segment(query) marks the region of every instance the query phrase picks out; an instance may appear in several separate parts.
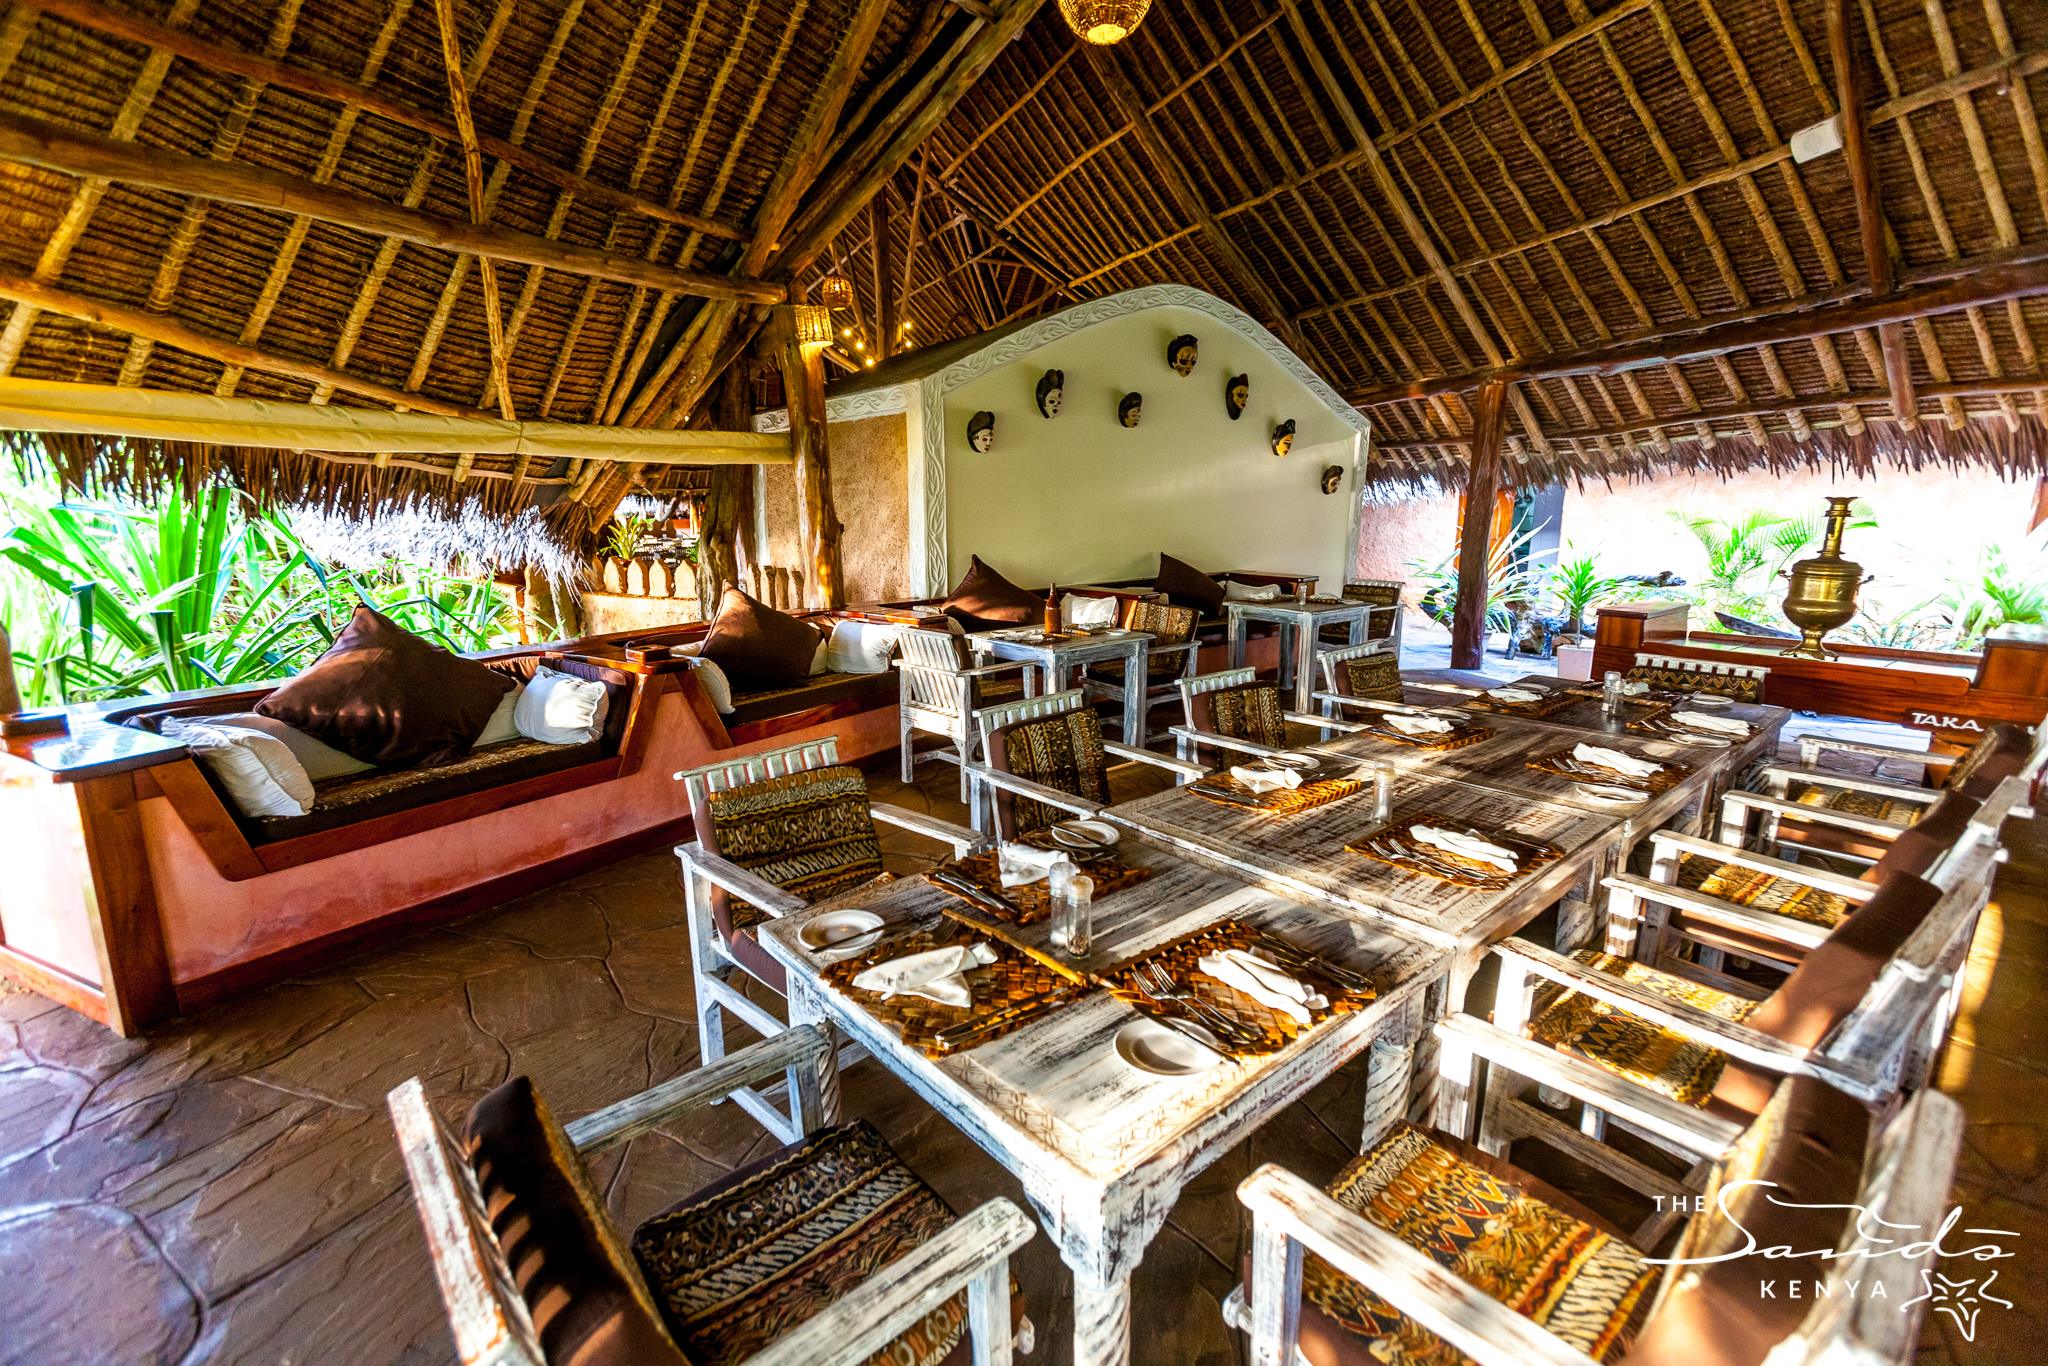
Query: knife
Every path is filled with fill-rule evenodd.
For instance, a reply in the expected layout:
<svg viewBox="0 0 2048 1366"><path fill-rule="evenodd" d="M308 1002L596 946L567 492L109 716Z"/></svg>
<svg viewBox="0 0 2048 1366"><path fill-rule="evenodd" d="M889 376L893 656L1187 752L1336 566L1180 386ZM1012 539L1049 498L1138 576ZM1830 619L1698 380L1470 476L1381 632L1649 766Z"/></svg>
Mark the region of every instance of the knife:
<svg viewBox="0 0 2048 1366"><path fill-rule="evenodd" d="M1260 810L1268 810L1261 799L1242 795L1230 790L1215 788L1199 782L1190 785L1190 789L1207 798Z"/></svg>
<svg viewBox="0 0 2048 1366"><path fill-rule="evenodd" d="M933 1045L945 1051L954 1051L981 1041L988 1034L1005 1029L1038 1013L1064 1003L1074 994L1072 986L1062 985L1026 998L981 1018L949 1026L933 1034Z"/></svg>
<svg viewBox="0 0 2048 1366"><path fill-rule="evenodd" d="M989 891L966 877L938 867L927 875L943 887L956 892L982 907L1004 913L1021 920L1023 912L1015 903L1004 897Z"/></svg>

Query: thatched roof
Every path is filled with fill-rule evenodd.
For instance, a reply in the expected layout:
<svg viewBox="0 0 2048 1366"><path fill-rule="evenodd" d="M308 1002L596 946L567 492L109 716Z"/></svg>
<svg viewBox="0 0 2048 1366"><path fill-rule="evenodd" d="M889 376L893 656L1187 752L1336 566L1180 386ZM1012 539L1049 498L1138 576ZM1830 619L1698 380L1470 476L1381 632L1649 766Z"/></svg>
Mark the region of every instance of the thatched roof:
<svg viewBox="0 0 2048 1366"><path fill-rule="evenodd" d="M1242 305L1373 418L1382 479L1457 483L1479 381L1508 379L1510 477L1524 482L1699 465L1987 461L2008 470L2048 470L2048 266L2048 7L1997 0L1610 0L1273 0L1258 7L1171 0L1117 49L1085 49L1041 0L655 0L39 0L0 14L0 375L599 423L726 425L747 394L716 389L759 328L764 304L833 272L855 283L844 365L1152 282L1192 283ZM572 537L633 488L679 485L683 471L509 457L349 460L221 454L223 468L270 495L357 506L404 498L513 513L537 503ZM58 463L143 488L214 458L175 449L70 442ZM1829 16L1851 17L1850 146L1800 164L1789 139L1842 107ZM501 300L495 325L484 302L485 260Z"/></svg>
<svg viewBox="0 0 2048 1366"><path fill-rule="evenodd" d="M1794 162L1790 137L1840 110L1825 4L1759 0L1345 0L1287 0L1257 8L1192 0L1156 7L1135 36L1108 54L1080 48L1049 15L1028 28L891 186L890 257L899 266L918 238L908 311L923 342L1150 281L1188 280L1232 299L1275 328L1375 422L1380 478L1458 480L1473 416L1470 387L1411 400L1399 388L1534 357L1563 358L1653 334L1869 296L1857 198L1845 152ZM1892 341L1911 368L1913 424L1896 421L1880 331L1872 327L1613 373L1526 379L1511 396L1508 445L1524 482L1671 467L1982 460L2010 470L2048 471L2048 297L2035 270L2032 297L1906 321ZM2048 251L2048 6L1977 0L1851 0L1880 230L1895 239L1894 288L1908 292L1950 277L1958 261L2037 264ZM836 265L865 292L872 269L864 223L855 223Z"/></svg>

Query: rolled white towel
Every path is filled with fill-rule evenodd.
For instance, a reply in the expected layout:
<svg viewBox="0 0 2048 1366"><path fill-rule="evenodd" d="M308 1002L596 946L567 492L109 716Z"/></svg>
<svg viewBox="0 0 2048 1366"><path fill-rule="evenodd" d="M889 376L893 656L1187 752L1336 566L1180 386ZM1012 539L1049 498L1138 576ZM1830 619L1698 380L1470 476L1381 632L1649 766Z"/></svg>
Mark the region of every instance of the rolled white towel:
<svg viewBox="0 0 2048 1366"><path fill-rule="evenodd" d="M1518 870L1518 859L1513 851L1477 836L1443 828L1419 825L1410 828L1414 839L1467 859L1492 865L1511 875Z"/></svg>
<svg viewBox="0 0 2048 1366"><path fill-rule="evenodd" d="M918 995L958 1009L969 1006L973 998L962 974L975 967L993 963L998 955L986 942L978 942L970 946L953 946L930 950L879 963L861 972L853 980L854 987L879 992L885 997L906 994Z"/></svg>
<svg viewBox="0 0 2048 1366"><path fill-rule="evenodd" d="M1449 733L1454 727L1444 719L1419 713L1405 712L1388 712L1385 719L1389 725L1405 734L1414 735L1429 735Z"/></svg>
<svg viewBox="0 0 2048 1366"><path fill-rule="evenodd" d="M1572 756L1582 762L1611 770L1631 777L1646 778L1662 770L1662 764L1636 758L1612 749L1581 743L1573 747Z"/></svg>
<svg viewBox="0 0 2048 1366"><path fill-rule="evenodd" d="M1496 701L1512 703L1525 703L1542 701L1546 694L1536 690L1514 687L1502 687L1489 690L1486 695Z"/></svg>
<svg viewBox="0 0 2048 1366"><path fill-rule="evenodd" d="M1230 775L1247 789L1255 793L1263 793L1275 790L1297 788L1302 781L1300 773L1292 769L1245 765L1230 768Z"/></svg>
<svg viewBox="0 0 2048 1366"><path fill-rule="evenodd" d="M1748 736L1752 731L1747 724L1737 719L1696 710L1685 709L1673 711L1669 716L1672 720L1690 728L1735 736Z"/></svg>
<svg viewBox="0 0 2048 1366"><path fill-rule="evenodd" d="M998 859L1000 883L1003 888L1011 888L1037 882L1046 878L1054 864L1069 856L1063 851L1054 849L1041 849L1028 845L1011 843L1000 845Z"/></svg>
<svg viewBox="0 0 2048 1366"><path fill-rule="evenodd" d="M1311 1021L1310 1012L1328 1005L1326 997L1312 991L1274 964L1246 950L1230 949L1201 957L1196 965L1200 971L1253 998L1269 1008L1289 1016L1305 1028Z"/></svg>

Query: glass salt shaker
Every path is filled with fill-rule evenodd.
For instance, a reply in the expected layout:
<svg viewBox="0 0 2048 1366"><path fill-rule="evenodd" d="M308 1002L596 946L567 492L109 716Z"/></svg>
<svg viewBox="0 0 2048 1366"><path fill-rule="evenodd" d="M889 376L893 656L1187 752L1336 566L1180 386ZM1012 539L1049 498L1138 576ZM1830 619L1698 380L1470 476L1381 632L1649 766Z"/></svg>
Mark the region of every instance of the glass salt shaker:
<svg viewBox="0 0 2048 1366"><path fill-rule="evenodd" d="M1054 945L1070 956L1078 958L1088 954L1092 943L1092 898L1095 882L1087 875L1076 873L1067 877L1063 893L1055 900L1055 914L1052 938Z"/></svg>
<svg viewBox="0 0 2048 1366"><path fill-rule="evenodd" d="M1605 673L1603 678L1602 701L1603 715L1610 720L1619 716L1623 699L1623 676L1621 672L1610 670Z"/></svg>
<svg viewBox="0 0 2048 1366"><path fill-rule="evenodd" d="M1049 866L1046 877L1048 895L1056 904L1065 897L1072 879L1078 871L1075 863L1071 857L1062 855Z"/></svg>

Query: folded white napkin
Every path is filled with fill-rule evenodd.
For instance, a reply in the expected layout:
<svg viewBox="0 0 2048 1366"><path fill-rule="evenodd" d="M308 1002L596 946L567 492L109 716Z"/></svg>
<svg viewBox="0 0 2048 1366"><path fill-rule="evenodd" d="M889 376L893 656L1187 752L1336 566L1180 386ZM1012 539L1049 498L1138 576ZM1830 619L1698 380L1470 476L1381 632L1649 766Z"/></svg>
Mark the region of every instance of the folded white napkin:
<svg viewBox="0 0 2048 1366"><path fill-rule="evenodd" d="M1405 734L1411 735L1448 733L1454 728L1450 723L1440 718L1417 713L1403 712L1388 712L1385 719L1389 725Z"/></svg>
<svg viewBox="0 0 2048 1366"><path fill-rule="evenodd" d="M1253 998L1269 1008L1288 1016L1304 1027L1310 1023L1310 1011L1328 1005L1325 997L1310 990L1269 961L1246 950L1230 949L1200 958L1196 966L1200 971Z"/></svg>
<svg viewBox="0 0 2048 1366"><path fill-rule="evenodd" d="M1673 711L1670 715L1672 720L1691 728L1737 736L1746 736L1750 734L1750 728L1746 723L1736 719L1696 710L1685 709Z"/></svg>
<svg viewBox="0 0 2048 1366"><path fill-rule="evenodd" d="M1437 827L1417 825L1412 827L1410 832L1415 839L1464 858L1489 864L1511 874L1518 870L1518 859L1513 851L1474 835Z"/></svg>
<svg viewBox="0 0 2048 1366"><path fill-rule="evenodd" d="M1618 685L1620 695L1631 697L1645 695L1650 690L1650 686L1647 682L1640 680L1621 680Z"/></svg>
<svg viewBox="0 0 2048 1366"><path fill-rule="evenodd" d="M1633 777L1644 778L1662 770L1662 764L1639 759L1614 750L1581 742L1573 748L1572 755L1575 759Z"/></svg>
<svg viewBox="0 0 2048 1366"><path fill-rule="evenodd" d="M1231 776L1251 792L1262 793L1279 789L1292 789L1298 787L1302 781L1300 773L1292 769L1282 768L1278 769L1253 766L1235 766L1230 769Z"/></svg>
<svg viewBox="0 0 2048 1366"><path fill-rule="evenodd" d="M971 992L961 974L975 967L993 963L998 955L986 942L978 942L970 946L954 946L917 953L880 963L861 972L852 981L860 989L879 992L885 997L906 994L918 995L958 1009L971 1005Z"/></svg>
<svg viewBox="0 0 2048 1366"><path fill-rule="evenodd" d="M998 863L1001 887L1010 888L1029 884L1045 879L1053 865L1068 856L1063 850L1043 849L1021 844L1003 844L999 850Z"/></svg>
<svg viewBox="0 0 2048 1366"><path fill-rule="evenodd" d="M1489 690L1486 695L1497 701L1516 703L1535 702L1542 700L1545 694L1535 690L1513 687L1503 687Z"/></svg>

